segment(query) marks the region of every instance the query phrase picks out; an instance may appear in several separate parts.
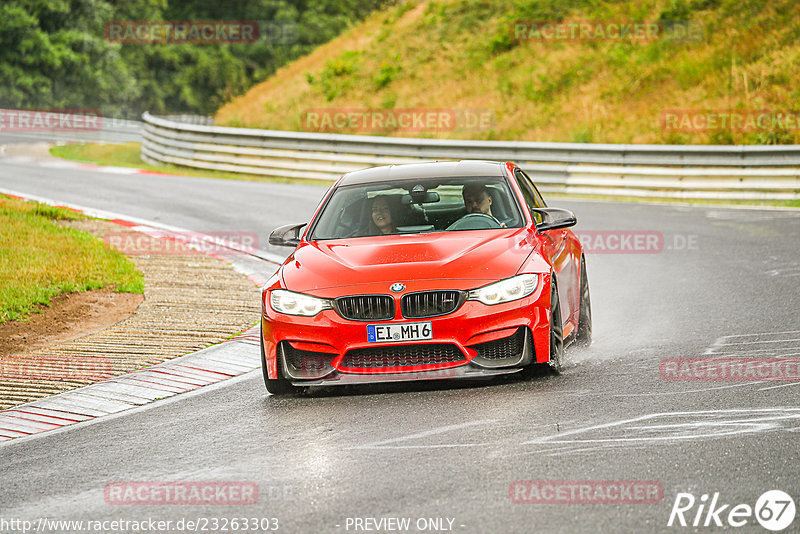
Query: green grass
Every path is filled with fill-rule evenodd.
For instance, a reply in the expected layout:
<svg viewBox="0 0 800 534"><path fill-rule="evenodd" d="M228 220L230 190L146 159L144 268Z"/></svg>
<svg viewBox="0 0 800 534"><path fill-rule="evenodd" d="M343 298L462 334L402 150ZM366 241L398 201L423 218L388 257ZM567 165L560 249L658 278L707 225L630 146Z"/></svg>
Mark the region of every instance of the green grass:
<svg viewBox="0 0 800 534"><path fill-rule="evenodd" d="M53 296L66 292L83 291L111 287L117 292L144 293L144 280L142 274L137 271L133 262L91 234L55 224L55 221L77 220L85 217L68 210L0 196L0 323L11 320L24 320L30 313L38 311L41 305L47 306Z"/></svg>
<svg viewBox="0 0 800 534"><path fill-rule="evenodd" d="M330 186L332 182L320 180L271 177L257 175L198 169L168 164L162 165L150 165L140 159L140 143L133 143L119 144L102 144L98 143L61 145L51 147L50 154L54 156L74 161L110 166L134 168L155 172L197 177L254 181L262 181L278 183L300 183L310 185L321 185Z"/></svg>
<svg viewBox="0 0 800 534"><path fill-rule="evenodd" d="M140 143L110 144L73 144L54 146L50 149L51 155L75 161L125 167L146 168L154 167L146 164L140 159Z"/></svg>

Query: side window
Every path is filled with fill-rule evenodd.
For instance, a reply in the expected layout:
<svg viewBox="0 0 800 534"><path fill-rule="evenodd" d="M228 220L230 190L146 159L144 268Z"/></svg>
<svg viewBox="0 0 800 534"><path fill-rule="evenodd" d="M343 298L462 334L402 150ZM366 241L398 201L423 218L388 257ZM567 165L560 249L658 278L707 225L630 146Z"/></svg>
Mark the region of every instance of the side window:
<svg viewBox="0 0 800 534"><path fill-rule="evenodd" d="M542 216L534 211L537 208L545 207L543 201L540 202L541 196L540 196L530 180L520 169L515 169L515 176L516 178L524 199L530 210L535 223L537 224L542 222Z"/></svg>
<svg viewBox="0 0 800 534"><path fill-rule="evenodd" d="M536 187L532 179L520 169L519 173L522 177L524 181L528 184L535 198L537 207L542 208L547 207L546 203Z"/></svg>

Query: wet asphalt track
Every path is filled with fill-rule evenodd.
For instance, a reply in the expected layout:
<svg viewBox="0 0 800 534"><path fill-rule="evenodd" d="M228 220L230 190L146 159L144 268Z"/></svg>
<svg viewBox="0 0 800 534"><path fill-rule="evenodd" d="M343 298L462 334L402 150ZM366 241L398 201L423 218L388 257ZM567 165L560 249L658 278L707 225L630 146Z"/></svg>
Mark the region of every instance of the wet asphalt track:
<svg viewBox="0 0 800 534"><path fill-rule="evenodd" d="M678 492L718 494L720 504L753 504L765 490L780 489L800 499L800 382L674 382L661 379L658 366L663 358L702 356L705 352L770 356L800 356L800 212L646 205L551 200L550 204L574 209L580 222L575 231L655 231L663 234L664 249L656 253L587 255L594 316L594 345L584 352L570 351L564 374L530 380L502 379L484 383L437 383L318 390L309 397L274 398L266 395L260 373L89 424L0 445L0 519L114 520L277 517L282 532L357 532L347 518L408 517L415 533L417 518L450 518L455 532L699 532L721 530L713 527L665 527ZM307 219L324 191L323 187L49 169L0 161L0 187L145 218L198 231L254 231L264 237L276 225ZM255 481L261 493L257 504L240 506L139 506L107 504L102 490L113 481ZM663 485L664 499L656 504L512 504L508 486L518 480L652 480ZM752 519L736 532L767 532ZM800 517L784 532L800 531ZM698 506L685 514L691 523Z"/></svg>

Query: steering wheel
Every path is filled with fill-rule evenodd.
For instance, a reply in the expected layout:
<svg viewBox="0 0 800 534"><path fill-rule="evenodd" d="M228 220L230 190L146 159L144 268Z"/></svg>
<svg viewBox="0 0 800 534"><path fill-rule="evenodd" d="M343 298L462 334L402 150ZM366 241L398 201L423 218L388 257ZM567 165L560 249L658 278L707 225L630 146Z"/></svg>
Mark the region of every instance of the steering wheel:
<svg viewBox="0 0 800 534"><path fill-rule="evenodd" d="M465 215L446 228L447 231L456 230L468 230L491 229L497 229L502 228L502 224L493 216L481 213L472 213Z"/></svg>

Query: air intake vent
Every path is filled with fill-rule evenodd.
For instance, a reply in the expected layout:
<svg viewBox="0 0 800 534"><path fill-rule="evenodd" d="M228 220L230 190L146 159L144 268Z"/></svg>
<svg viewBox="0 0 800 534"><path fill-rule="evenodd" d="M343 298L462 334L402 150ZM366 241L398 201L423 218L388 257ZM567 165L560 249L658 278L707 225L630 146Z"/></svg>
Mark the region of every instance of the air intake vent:
<svg viewBox="0 0 800 534"><path fill-rule="evenodd" d="M450 290L443 290L439 291L429 291L413 293L404 295L401 301L401 308L403 316L407 318L423 318L440 316L451 313L461 306L465 297L465 293L460 291Z"/></svg>
<svg viewBox="0 0 800 534"><path fill-rule="evenodd" d="M416 345L404 345L372 347L363 349L355 349L348 351L340 364L342 368L376 368L405 367L456 362L466 359L458 347L452 344L418 344Z"/></svg>
<svg viewBox="0 0 800 534"><path fill-rule="evenodd" d="M357 296L352 296L342 297L335 299L335 306L338 314L347 319L362 321L367 321L386 320L394 318L395 313L394 300L391 296L385 295L361 295Z"/></svg>
<svg viewBox="0 0 800 534"><path fill-rule="evenodd" d="M283 341L280 346L282 350L285 367L283 372L290 376L287 378L304 379L319 379L330 373L333 370L332 361L336 354L330 354L294 349L289 342Z"/></svg>
<svg viewBox="0 0 800 534"><path fill-rule="evenodd" d="M471 346L476 349L480 357L489 360L517 359L522 351L524 346L525 329L520 327L514 335L504 338Z"/></svg>

